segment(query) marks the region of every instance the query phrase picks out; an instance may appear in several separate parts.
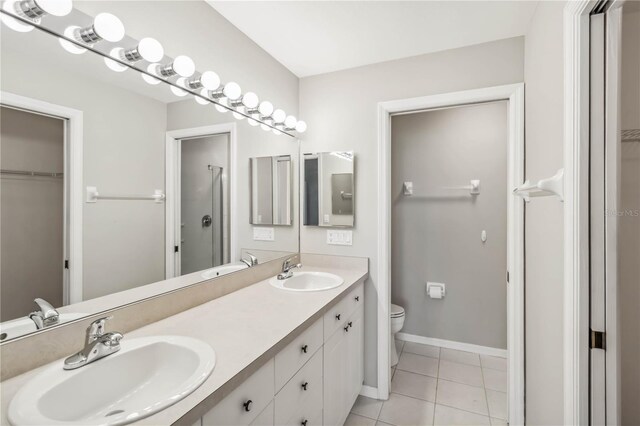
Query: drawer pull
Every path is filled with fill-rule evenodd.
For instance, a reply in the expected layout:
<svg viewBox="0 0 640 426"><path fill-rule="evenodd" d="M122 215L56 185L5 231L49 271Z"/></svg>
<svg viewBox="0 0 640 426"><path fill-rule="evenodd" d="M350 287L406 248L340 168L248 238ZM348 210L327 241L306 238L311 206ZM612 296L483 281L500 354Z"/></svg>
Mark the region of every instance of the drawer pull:
<svg viewBox="0 0 640 426"><path fill-rule="evenodd" d="M335 317L337 321L338 320L339 321L341 317L341 314L337 314Z"/></svg>
<svg viewBox="0 0 640 426"><path fill-rule="evenodd" d="M355 296L355 301L358 302L359 300L359 296Z"/></svg>
<svg viewBox="0 0 640 426"><path fill-rule="evenodd" d="M309 421L305 419L305 421L304 419L301 423L301 426L307 426L308 422Z"/></svg>
<svg viewBox="0 0 640 426"><path fill-rule="evenodd" d="M252 411L251 410L252 400L247 400L243 405L246 412Z"/></svg>
<svg viewBox="0 0 640 426"><path fill-rule="evenodd" d="M349 322L348 323L348 327L353 327L353 325L351 321Z"/></svg>
<svg viewBox="0 0 640 426"><path fill-rule="evenodd" d="M307 391L308 383L309 382L306 382L302 383L301 387L302 387L304 391Z"/></svg>
<svg viewBox="0 0 640 426"><path fill-rule="evenodd" d="M308 345L304 344L306 345L303 345L301 348L301 350L303 353L307 353L308 347Z"/></svg>
<svg viewBox="0 0 640 426"><path fill-rule="evenodd" d="M344 327L345 332L348 332L349 330L349 326L348 325Z"/></svg>

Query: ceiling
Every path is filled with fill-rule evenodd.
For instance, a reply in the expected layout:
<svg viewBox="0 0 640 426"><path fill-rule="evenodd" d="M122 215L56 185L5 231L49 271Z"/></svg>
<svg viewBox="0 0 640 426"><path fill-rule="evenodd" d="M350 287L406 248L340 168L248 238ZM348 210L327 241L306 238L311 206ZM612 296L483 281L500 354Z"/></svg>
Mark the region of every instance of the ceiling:
<svg viewBox="0 0 640 426"><path fill-rule="evenodd" d="M537 5L537 1L286 1L229 1L207 0L210 5L261 47L299 77L303 77L434 52L501 39L524 35Z"/></svg>

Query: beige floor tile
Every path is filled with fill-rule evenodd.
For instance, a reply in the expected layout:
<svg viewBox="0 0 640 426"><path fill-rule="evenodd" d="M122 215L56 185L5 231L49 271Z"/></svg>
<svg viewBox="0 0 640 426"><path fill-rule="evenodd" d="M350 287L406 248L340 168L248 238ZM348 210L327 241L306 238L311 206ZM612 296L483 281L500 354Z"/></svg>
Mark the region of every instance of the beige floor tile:
<svg viewBox="0 0 640 426"><path fill-rule="evenodd" d="M503 371L507 371L507 359L505 358L498 357L486 355L480 355L481 363L483 368L487 369L491 369Z"/></svg>
<svg viewBox="0 0 640 426"><path fill-rule="evenodd" d="M404 352L400 357L399 363L396 367L397 370L402 370L435 377L437 377L438 371L438 359L423 356Z"/></svg>
<svg viewBox="0 0 640 426"><path fill-rule="evenodd" d="M440 362L438 376L439 378L469 385L481 387L483 386L483 382L482 371L480 367L472 365L442 360Z"/></svg>
<svg viewBox="0 0 640 426"><path fill-rule="evenodd" d="M495 390L502 392L507 392L507 372L489 369L483 369L484 382L484 386L488 389Z"/></svg>
<svg viewBox="0 0 640 426"><path fill-rule="evenodd" d="M433 377L408 372L399 370L396 373L391 383L391 392L428 401L435 402L437 379Z"/></svg>
<svg viewBox="0 0 640 426"><path fill-rule="evenodd" d="M359 395L351 410L352 413L372 419L377 419L378 417L384 401L378 400Z"/></svg>
<svg viewBox="0 0 640 426"><path fill-rule="evenodd" d="M390 424L379 421L377 421L376 424L376 426L392 426L394 425L390 425Z"/></svg>
<svg viewBox="0 0 640 426"><path fill-rule="evenodd" d="M375 426L376 420L350 413L345 421L344 426Z"/></svg>
<svg viewBox="0 0 640 426"><path fill-rule="evenodd" d="M426 356L434 358L439 358L440 352L440 347L410 342L406 342L404 346L403 351L419 355Z"/></svg>
<svg viewBox="0 0 640 426"><path fill-rule="evenodd" d="M441 405L436 405L435 412L434 425L469 425L474 426L485 425L490 426L490 421L489 417Z"/></svg>
<svg viewBox="0 0 640 426"><path fill-rule="evenodd" d="M488 415L487 405L484 388L470 386L465 384L457 383L444 380L438 380L436 403L472 412L483 415Z"/></svg>
<svg viewBox="0 0 640 426"><path fill-rule="evenodd" d="M403 426L432 425L434 410L434 403L391 393L389 399L384 403L378 420L396 426Z"/></svg>
<svg viewBox="0 0 640 426"><path fill-rule="evenodd" d="M507 394L503 392L494 391L487 388L486 393L489 411L490 416L494 418L505 420L507 419Z"/></svg>
<svg viewBox="0 0 640 426"><path fill-rule="evenodd" d="M460 363L473 365L476 366L480 366L480 359L479 355L475 353L462 351L453 349L442 348L440 352L440 359Z"/></svg>
<svg viewBox="0 0 640 426"><path fill-rule="evenodd" d="M399 356L403 350L405 343L404 341L398 340L397 339L395 340L396 350Z"/></svg>
<svg viewBox="0 0 640 426"><path fill-rule="evenodd" d="M494 418L490 418L491 424L493 426L507 426L508 424L506 420L498 419Z"/></svg>

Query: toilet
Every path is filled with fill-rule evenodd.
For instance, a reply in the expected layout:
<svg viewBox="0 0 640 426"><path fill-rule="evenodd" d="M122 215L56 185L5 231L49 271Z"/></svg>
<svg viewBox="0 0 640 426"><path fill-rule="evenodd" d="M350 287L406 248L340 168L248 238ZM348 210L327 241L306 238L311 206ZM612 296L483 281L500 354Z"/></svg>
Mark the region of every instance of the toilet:
<svg viewBox="0 0 640 426"><path fill-rule="evenodd" d="M402 328L404 324L405 316L405 312L404 308L398 305L391 304L391 352L391 356L390 360L391 362L391 366L395 366L398 362L398 356L395 343L395 334L399 332Z"/></svg>

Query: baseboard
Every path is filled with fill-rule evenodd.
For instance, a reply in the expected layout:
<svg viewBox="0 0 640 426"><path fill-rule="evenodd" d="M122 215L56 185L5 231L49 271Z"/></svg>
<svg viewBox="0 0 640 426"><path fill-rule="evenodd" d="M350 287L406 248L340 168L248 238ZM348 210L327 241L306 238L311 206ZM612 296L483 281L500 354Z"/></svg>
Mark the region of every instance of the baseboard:
<svg viewBox="0 0 640 426"><path fill-rule="evenodd" d="M378 388L365 385L363 385L360 391L360 395L371 398L376 399L378 399Z"/></svg>
<svg viewBox="0 0 640 426"><path fill-rule="evenodd" d="M478 353L481 354L494 356L503 358L507 358L508 353L506 349L495 348L460 342L428 337L399 332L395 335L396 339L403 341L424 344L446 348Z"/></svg>

